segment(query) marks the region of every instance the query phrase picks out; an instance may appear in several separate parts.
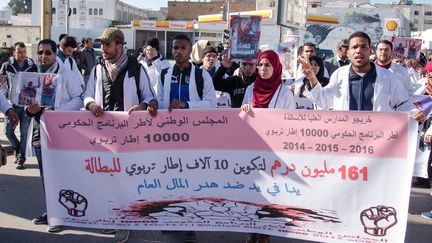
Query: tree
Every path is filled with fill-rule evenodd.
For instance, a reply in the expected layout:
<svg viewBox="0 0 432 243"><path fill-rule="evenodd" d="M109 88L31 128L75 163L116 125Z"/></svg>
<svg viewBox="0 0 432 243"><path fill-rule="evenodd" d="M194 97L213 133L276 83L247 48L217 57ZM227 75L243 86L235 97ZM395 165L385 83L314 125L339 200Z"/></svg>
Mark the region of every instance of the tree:
<svg viewBox="0 0 432 243"><path fill-rule="evenodd" d="M9 7L11 8L13 16L14 15L16 15L20 13L24 13L26 14L31 13L31 0L10 0L8 4Z"/></svg>

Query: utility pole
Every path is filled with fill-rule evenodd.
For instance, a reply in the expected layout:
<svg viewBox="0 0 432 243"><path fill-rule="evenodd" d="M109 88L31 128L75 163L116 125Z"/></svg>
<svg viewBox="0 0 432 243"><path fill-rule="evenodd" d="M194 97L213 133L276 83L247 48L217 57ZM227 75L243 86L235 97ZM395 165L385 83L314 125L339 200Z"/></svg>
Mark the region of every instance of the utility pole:
<svg viewBox="0 0 432 243"><path fill-rule="evenodd" d="M66 20L65 22L66 32L65 32L68 36L69 34L69 27L70 23L69 25L70 8L69 0L65 0L66 8Z"/></svg>
<svg viewBox="0 0 432 243"><path fill-rule="evenodd" d="M41 3L41 35L40 33L41 39L50 39L51 37L52 14L52 1L50 0L42 0Z"/></svg>

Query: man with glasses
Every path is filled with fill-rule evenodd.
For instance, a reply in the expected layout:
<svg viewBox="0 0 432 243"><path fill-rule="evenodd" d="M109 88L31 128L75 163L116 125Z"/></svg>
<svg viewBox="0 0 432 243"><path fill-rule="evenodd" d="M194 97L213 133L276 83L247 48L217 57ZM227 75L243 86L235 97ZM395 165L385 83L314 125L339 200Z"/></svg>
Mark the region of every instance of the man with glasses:
<svg viewBox="0 0 432 243"><path fill-rule="evenodd" d="M37 51L39 63L38 69L39 73L47 73L60 74L61 78L60 82L62 82L61 89L55 93L55 101L59 104L56 110L65 111L70 111L79 110L83 105L81 96L82 90L75 74L63 65L58 62L56 56L56 44L53 40L45 39L38 42L38 51ZM26 108L27 115L35 118L33 130L32 144L35 151L39 167L42 183L44 183L41 148L40 140L39 121L42 114L46 109L52 109L50 108L44 107L35 102L30 105ZM33 223L39 225L48 223L46 211L40 216L34 219L33 218ZM57 232L61 230L61 226L48 226L48 232Z"/></svg>
<svg viewBox="0 0 432 243"><path fill-rule="evenodd" d="M16 94L16 87L18 80L18 72L37 72L37 66L31 58L27 57L25 44L22 42L18 42L14 44L13 55L7 62L3 63L0 74L7 75L7 91L5 94L9 100L13 108L19 117L20 125L20 139L16 138L15 131L16 122L6 119L6 135L14 150L16 158L15 163L17 163L16 169L25 169L26 155L25 157L26 149L27 133L31 118L27 116L24 107L17 104L13 96Z"/></svg>
<svg viewBox="0 0 432 243"><path fill-rule="evenodd" d="M231 108L240 108L244 97L245 91L248 86L254 82L257 76L257 68L255 60L246 59L241 62L239 75L230 76L226 76L227 73L232 66L234 61L228 60L227 54L222 56L221 66L216 72L213 77L213 82L215 89L220 91L229 93L231 100Z"/></svg>

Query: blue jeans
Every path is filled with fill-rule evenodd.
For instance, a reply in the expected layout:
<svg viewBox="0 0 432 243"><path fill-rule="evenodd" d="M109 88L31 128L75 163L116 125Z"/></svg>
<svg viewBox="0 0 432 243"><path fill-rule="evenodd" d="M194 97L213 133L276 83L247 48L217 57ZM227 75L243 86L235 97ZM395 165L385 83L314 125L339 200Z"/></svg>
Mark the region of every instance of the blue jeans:
<svg viewBox="0 0 432 243"><path fill-rule="evenodd" d="M13 107L20 120L19 124L20 134L20 140L16 137L15 132L13 125L6 116L6 135L14 150L16 154L16 158L19 160L26 160L25 154L26 152L27 133L31 121L31 117L27 116L25 109L25 107L21 107L19 106L13 105Z"/></svg>

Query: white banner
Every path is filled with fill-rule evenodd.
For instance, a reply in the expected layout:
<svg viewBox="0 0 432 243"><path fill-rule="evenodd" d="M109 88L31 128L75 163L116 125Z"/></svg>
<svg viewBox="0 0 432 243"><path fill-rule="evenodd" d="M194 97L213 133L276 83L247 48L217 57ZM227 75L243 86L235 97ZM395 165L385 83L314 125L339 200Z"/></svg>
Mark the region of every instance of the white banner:
<svg viewBox="0 0 432 243"><path fill-rule="evenodd" d="M87 112L46 112L41 127L47 207L50 225L65 225L96 228L251 232L324 242L404 242L406 226L411 178L413 170L417 125L404 113L345 112L296 110L292 111L257 109L250 115L235 109L217 110L160 111L155 119L146 112L126 113L107 113L101 118L96 118Z"/></svg>

